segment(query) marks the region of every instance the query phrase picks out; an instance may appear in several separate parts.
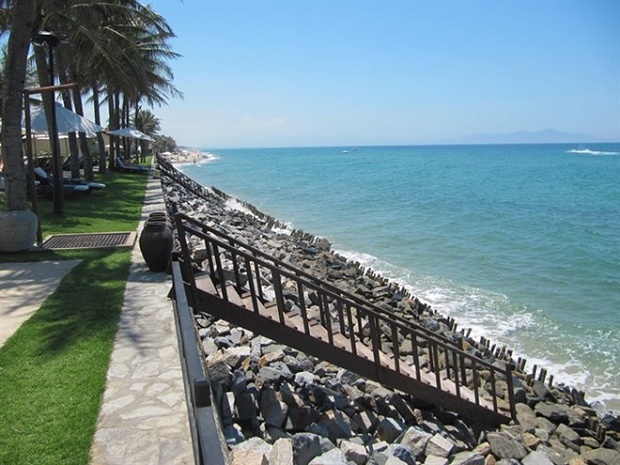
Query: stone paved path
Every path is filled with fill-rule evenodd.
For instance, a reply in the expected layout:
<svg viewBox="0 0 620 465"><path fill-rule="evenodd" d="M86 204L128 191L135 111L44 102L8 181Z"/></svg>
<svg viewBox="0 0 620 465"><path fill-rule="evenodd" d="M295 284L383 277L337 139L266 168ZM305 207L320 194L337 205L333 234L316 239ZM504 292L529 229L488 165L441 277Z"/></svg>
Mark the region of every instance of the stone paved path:
<svg viewBox="0 0 620 465"><path fill-rule="evenodd" d="M194 463L182 375L172 305L167 296L171 286L171 277L163 273L150 272L144 262L137 243L132 252L132 263L126 290L124 303L107 378L107 384L93 445L91 451L92 465L177 465ZM159 180L150 179L143 211L143 221L150 212L164 210Z"/></svg>

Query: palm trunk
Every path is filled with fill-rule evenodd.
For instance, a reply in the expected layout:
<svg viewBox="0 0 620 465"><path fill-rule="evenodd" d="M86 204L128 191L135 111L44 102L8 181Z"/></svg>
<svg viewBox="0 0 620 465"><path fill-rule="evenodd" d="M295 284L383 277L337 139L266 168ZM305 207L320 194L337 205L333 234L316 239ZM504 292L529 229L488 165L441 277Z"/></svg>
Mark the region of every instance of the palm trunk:
<svg viewBox="0 0 620 465"><path fill-rule="evenodd" d="M78 133L81 152L83 156L84 174L85 179L89 181L93 181L94 177L91 154L86 135L83 131ZM75 112L81 116L84 116L80 88L77 86L72 89L73 99L75 107ZM71 74L73 78L73 82L77 82L77 77L72 62L69 66L71 70Z"/></svg>
<svg viewBox="0 0 620 465"><path fill-rule="evenodd" d="M72 178L76 179L80 177L80 172L79 151L76 134L75 132L68 132L69 146L69 156L71 176ZM64 47L63 46L57 48L58 52L57 54L58 60L58 73L60 84L66 84L69 82L66 70L66 65L64 57ZM73 111L73 107L70 90L63 90L61 94L65 108Z"/></svg>
<svg viewBox="0 0 620 465"><path fill-rule="evenodd" d="M107 173L107 160L105 147L105 143L102 133L97 133L97 138L99 153L99 173ZM101 123L100 106L99 97L99 89L97 83L93 83L92 88L93 101L94 111L94 115L95 123L101 126L103 126Z"/></svg>
<svg viewBox="0 0 620 465"><path fill-rule="evenodd" d="M33 0L22 0L14 5L13 12L13 20L8 41L8 51L4 78L2 106L2 169L6 184L6 201L5 206L7 210L22 210L27 208L27 196L26 175L23 163L21 132L21 117L23 105L23 94L27 57L29 48L33 17Z"/></svg>
<svg viewBox="0 0 620 465"><path fill-rule="evenodd" d="M108 117L110 124L110 129L113 130L118 128L117 119L115 115L114 104L114 93L108 89ZM116 158L118 154L116 142L116 137L110 135L110 149L109 168L113 170L116 166Z"/></svg>

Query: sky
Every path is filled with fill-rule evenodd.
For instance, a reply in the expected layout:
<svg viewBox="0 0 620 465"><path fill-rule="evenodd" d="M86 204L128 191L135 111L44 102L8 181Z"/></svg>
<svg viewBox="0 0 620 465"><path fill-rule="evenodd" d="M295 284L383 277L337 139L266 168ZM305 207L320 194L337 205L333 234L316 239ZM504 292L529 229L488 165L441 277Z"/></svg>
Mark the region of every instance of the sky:
<svg viewBox="0 0 620 465"><path fill-rule="evenodd" d="M161 133L173 137L179 145L210 148L239 147L346 146L456 143L478 134L501 134L552 129L566 133L586 134L602 140L620 140L620 0L528 1L378 1L146 0L151 7L165 18L177 36L169 44L181 57L168 63L174 72L174 84L185 96L168 100L168 105L152 109L161 122Z"/></svg>

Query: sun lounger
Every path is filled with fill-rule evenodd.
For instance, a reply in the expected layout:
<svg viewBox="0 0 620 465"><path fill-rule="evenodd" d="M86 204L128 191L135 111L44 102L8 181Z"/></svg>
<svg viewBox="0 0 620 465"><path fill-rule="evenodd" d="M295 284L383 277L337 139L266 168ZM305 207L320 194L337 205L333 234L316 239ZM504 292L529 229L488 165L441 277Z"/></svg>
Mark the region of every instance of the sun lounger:
<svg viewBox="0 0 620 465"><path fill-rule="evenodd" d="M148 174L150 170L146 167L140 165L126 164L120 157L116 157L116 163L117 167L120 171L127 172L139 173Z"/></svg>
<svg viewBox="0 0 620 465"><path fill-rule="evenodd" d="M52 176L40 167L36 167L34 170L35 174L35 180L38 184L37 189L38 194L51 195L53 192L54 185ZM62 189L64 196L70 196L78 194L83 194L92 192L91 188L87 182L63 182ZM99 186L94 189L106 187L105 185L98 183L92 183Z"/></svg>

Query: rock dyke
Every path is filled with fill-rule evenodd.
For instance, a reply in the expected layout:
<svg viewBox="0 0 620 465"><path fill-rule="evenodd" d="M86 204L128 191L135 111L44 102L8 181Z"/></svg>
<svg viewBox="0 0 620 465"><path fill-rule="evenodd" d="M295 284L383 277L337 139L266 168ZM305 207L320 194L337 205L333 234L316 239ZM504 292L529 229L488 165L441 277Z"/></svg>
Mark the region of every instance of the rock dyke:
<svg viewBox="0 0 620 465"><path fill-rule="evenodd" d="M599 404L587 404L583 393L566 386L545 384L546 371L542 370L536 380L536 369L529 375L523 372L524 360L513 361L517 419L495 430L488 430L453 413L426 404L412 396L395 391L343 369L248 331L214 319L209 314L199 313L195 318L210 377L213 384L232 464L252 465L385 464L479 465L540 464L569 465L593 464L620 465L620 420ZM478 342L470 338L468 331L458 331L455 321L442 315L404 289L356 263L352 263L331 250L330 242L299 230L283 233L285 225L241 201L235 201L242 209L230 208L231 197L216 189L185 189L176 174L174 180L163 174L162 185L170 213L182 212L272 255L340 288L407 318L413 318L430 329L450 338L459 338L461 344L489 360L510 360L512 353L505 348L497 348L485 339ZM205 252L197 242L194 246L194 260L200 264Z"/></svg>

